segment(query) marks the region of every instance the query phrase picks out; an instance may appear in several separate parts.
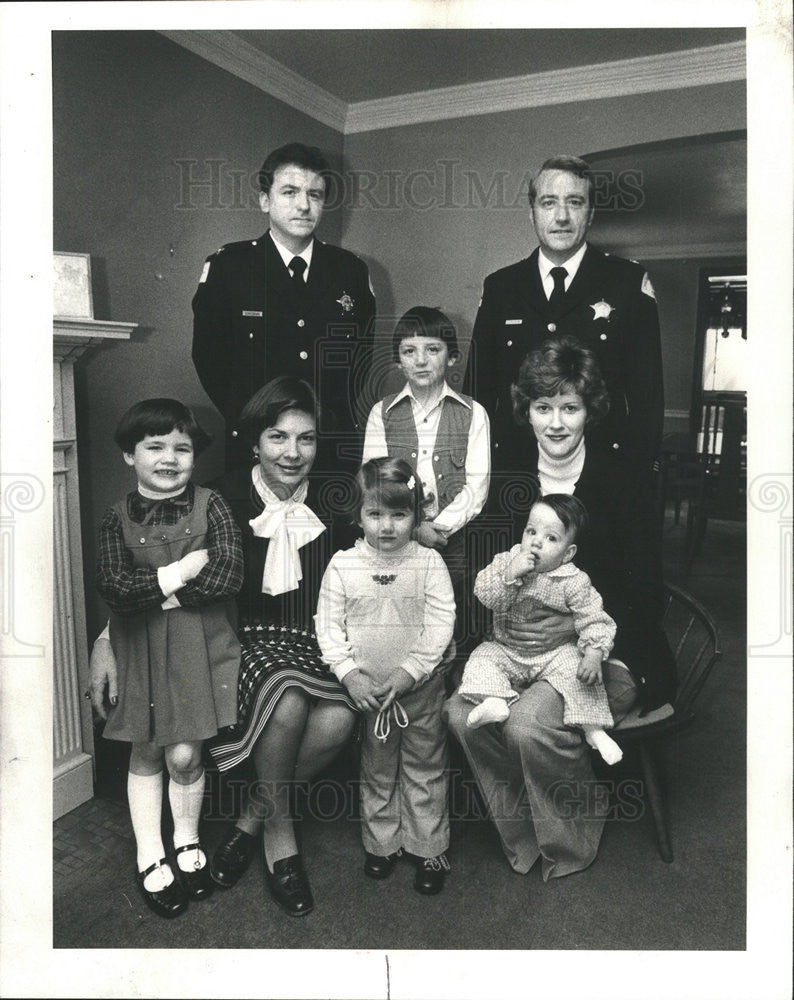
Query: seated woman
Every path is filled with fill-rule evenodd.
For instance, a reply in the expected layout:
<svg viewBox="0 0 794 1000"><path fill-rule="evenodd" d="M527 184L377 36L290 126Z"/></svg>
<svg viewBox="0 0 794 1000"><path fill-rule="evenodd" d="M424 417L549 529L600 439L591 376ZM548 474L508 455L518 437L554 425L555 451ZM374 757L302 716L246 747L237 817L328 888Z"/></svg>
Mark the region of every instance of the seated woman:
<svg viewBox="0 0 794 1000"><path fill-rule="evenodd" d="M258 462L251 468L229 473L214 484L228 502L242 531L245 578L238 602L242 657L238 689L238 722L232 734L209 745L219 770L226 770L250 756L258 779L236 824L227 831L211 862L212 879L223 888L233 886L245 871L254 852L257 834L263 827L266 880L274 900L291 915L303 915L313 908L313 898L297 846L290 810L290 784L310 780L327 767L352 736L356 715L346 690L322 662L312 627L321 578L333 552L349 542L349 534L332 533L330 513L322 509L317 482L308 480L317 450L318 403L311 387L302 380L282 376L267 383L244 407L240 420Z"/></svg>
<svg viewBox="0 0 794 1000"><path fill-rule="evenodd" d="M330 513L322 509L318 487L325 485L324 497L331 497L333 484L310 484L309 477L317 450L318 401L308 383L289 376L272 379L246 403L241 419L257 460L253 466L230 472L212 485L228 502L242 535L245 580L237 601L241 655L236 726L221 733L208 747L220 770L226 770L251 756L258 780L250 791L240 819L226 831L209 865L213 881L224 889L235 885L250 863L262 828L267 885L275 901L291 915L300 916L314 908L312 894L297 847L289 803L291 783L308 781L326 768L351 737L357 715L345 689L322 662L312 628L321 578L333 552L352 543L352 526L332 536ZM108 642L97 642L91 661L91 686L116 694L115 666Z"/></svg>
<svg viewBox="0 0 794 1000"><path fill-rule="evenodd" d="M501 492L524 493L525 506L500 512L515 523L514 539L520 538L532 501L551 493L575 494L589 514L589 527L578 542L577 566L586 572L602 597L604 608L618 626L612 656L624 662L633 674L640 703L647 711L673 698L675 690L675 663L661 627L663 588L658 534L649 487L638 480L631 465L615 452L600 452L586 446L586 429L607 411L608 397L594 355L574 340L548 341L524 360L513 393L516 422L531 427L526 449L526 469L514 472L513 485L526 473L528 488ZM544 880L585 869L596 857L608 804L605 790L595 782L587 746L580 732L563 724L563 699L547 681L539 680L524 687L504 724L472 728L465 725L472 706L456 692L444 706L449 726L462 745L495 824L510 865L518 872L527 873L540 856ZM552 614L540 621L512 624L511 639L525 642L527 653L548 651L575 638L570 616ZM494 487L491 513L499 512L500 489Z"/></svg>

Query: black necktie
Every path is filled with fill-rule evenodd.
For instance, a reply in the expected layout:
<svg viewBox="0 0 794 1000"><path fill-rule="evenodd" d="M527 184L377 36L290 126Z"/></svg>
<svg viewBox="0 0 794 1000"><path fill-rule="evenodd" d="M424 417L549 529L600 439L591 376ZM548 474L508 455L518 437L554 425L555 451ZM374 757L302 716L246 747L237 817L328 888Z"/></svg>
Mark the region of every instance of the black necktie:
<svg viewBox="0 0 794 1000"><path fill-rule="evenodd" d="M550 272L554 282L554 286L549 301L549 305L552 315L558 315L561 309L565 294L565 282L568 272L564 267L553 267Z"/></svg>
<svg viewBox="0 0 794 1000"><path fill-rule="evenodd" d="M288 265L292 276L292 284L298 297L302 297L305 291L305 283L303 276L307 266L305 260L298 256L294 256Z"/></svg>

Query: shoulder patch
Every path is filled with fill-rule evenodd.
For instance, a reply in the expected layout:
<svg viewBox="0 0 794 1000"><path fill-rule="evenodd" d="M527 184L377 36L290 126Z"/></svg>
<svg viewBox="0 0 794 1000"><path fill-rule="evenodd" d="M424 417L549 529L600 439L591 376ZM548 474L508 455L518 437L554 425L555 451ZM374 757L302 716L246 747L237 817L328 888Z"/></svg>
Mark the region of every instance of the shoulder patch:
<svg viewBox="0 0 794 1000"><path fill-rule="evenodd" d="M200 284L206 282L210 269L211 264L209 260L207 260L204 265L199 281Z"/></svg>
<svg viewBox="0 0 794 1000"><path fill-rule="evenodd" d="M641 292L655 300L656 299L655 292L647 272L645 272L642 279Z"/></svg>

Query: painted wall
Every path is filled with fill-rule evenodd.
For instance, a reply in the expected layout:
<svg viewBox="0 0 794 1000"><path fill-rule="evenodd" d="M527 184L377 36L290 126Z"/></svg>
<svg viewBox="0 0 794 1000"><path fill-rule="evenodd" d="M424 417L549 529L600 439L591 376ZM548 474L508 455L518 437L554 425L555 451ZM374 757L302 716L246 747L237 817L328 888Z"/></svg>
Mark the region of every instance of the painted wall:
<svg viewBox="0 0 794 1000"><path fill-rule="evenodd" d="M259 236L267 226L256 199L256 172L268 151L296 137L325 149L335 167L341 166L342 136L152 32L56 32L53 38L54 139L54 249L87 252L93 257L95 317L141 323L130 342L100 347L77 364L79 411L80 468L89 634L94 635L104 613L92 585L96 534L104 509L133 485L111 436L121 412L138 399L159 395L175 396L194 408L217 442L198 462L197 482L221 471L222 422L202 390L190 360L192 321L191 302L205 257L224 242ZM338 243L341 233L341 209L323 219L321 237ZM188 179L213 182L190 187Z"/></svg>

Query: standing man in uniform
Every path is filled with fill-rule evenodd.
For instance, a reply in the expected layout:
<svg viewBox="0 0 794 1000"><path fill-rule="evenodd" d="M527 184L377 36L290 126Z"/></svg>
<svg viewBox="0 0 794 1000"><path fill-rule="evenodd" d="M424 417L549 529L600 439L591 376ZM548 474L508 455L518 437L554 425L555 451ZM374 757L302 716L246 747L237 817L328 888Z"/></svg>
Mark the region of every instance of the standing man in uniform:
<svg viewBox="0 0 794 1000"><path fill-rule="evenodd" d="M588 446L620 450L641 474L650 473L659 456L663 418L663 392L660 335L655 295L647 274L641 264L603 253L585 242L594 214L594 182L587 162L573 156L557 156L545 161L529 187L531 218L540 245L528 258L490 274L485 280L482 299L474 327L468 367L471 394L490 412L495 469L521 469L522 438L513 421L510 389L525 355L551 337L574 336L596 355L610 395L609 414L588 433Z"/></svg>
<svg viewBox="0 0 794 1000"><path fill-rule="evenodd" d="M375 301L365 263L350 252L315 239L314 232L322 216L330 167L319 149L292 142L269 154L259 173L261 210L269 217L269 230L257 239L227 244L206 259L193 302L194 322L192 356L202 387L226 421L226 468L253 459L238 431L240 410L253 393L273 377L285 375L303 378L314 386L323 408L319 425L319 460L324 468L354 467L358 464L366 414L373 401L366 389L373 338Z"/></svg>

